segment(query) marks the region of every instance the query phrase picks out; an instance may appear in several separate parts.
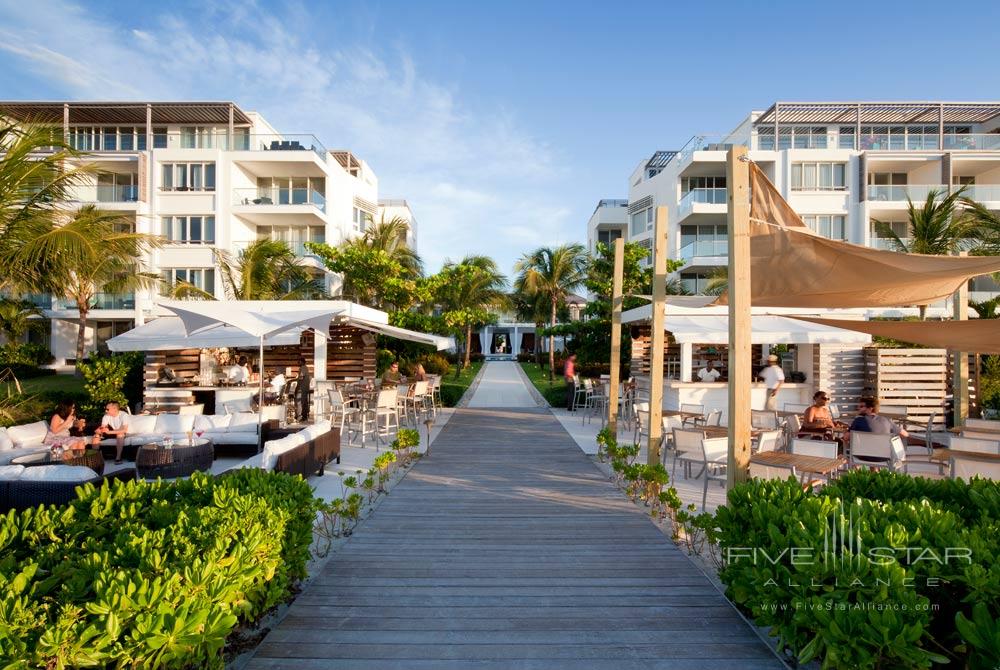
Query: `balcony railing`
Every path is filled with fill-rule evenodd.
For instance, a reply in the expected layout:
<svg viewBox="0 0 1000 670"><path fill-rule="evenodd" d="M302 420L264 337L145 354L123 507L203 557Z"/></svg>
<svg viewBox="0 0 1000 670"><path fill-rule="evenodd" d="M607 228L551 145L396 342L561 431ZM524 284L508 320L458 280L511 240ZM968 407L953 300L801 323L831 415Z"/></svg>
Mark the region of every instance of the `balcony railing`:
<svg viewBox="0 0 1000 670"><path fill-rule="evenodd" d="M325 212L325 197L317 191L309 188L241 188L233 190L233 205L242 206L271 206L310 205L315 207L321 211Z"/></svg>
<svg viewBox="0 0 1000 670"><path fill-rule="evenodd" d="M94 302L92 309L135 309L135 297L133 293L116 294L112 293L97 293Z"/></svg>
<svg viewBox="0 0 1000 670"><path fill-rule="evenodd" d="M51 309L52 305L52 296L48 293L28 293L20 295L20 299L25 301L40 309Z"/></svg>
<svg viewBox="0 0 1000 670"><path fill-rule="evenodd" d="M683 195L679 204L679 210L683 213L691 210L694 204L720 204L725 205L727 202L727 188L696 188L689 191Z"/></svg>
<svg viewBox="0 0 1000 670"><path fill-rule="evenodd" d="M932 191L936 191L941 198L948 190L946 185L868 185L868 200L873 201L906 202L908 200L915 202L924 201Z"/></svg>
<svg viewBox="0 0 1000 670"><path fill-rule="evenodd" d="M1000 201L1000 185L971 185L966 187L963 195L978 202L993 201ZM958 186L953 187L957 190Z"/></svg>
<svg viewBox="0 0 1000 670"><path fill-rule="evenodd" d="M296 257L313 257L316 255L306 247L307 241L302 241L275 240L282 242L288 246ZM234 257L249 246L252 242L242 241L236 241L231 244L231 252ZM320 239L315 239L308 242L322 243L326 240Z"/></svg>
<svg viewBox="0 0 1000 670"><path fill-rule="evenodd" d="M98 185L97 188L96 202L103 203L112 203L137 202L139 198L139 185Z"/></svg>
<svg viewBox="0 0 1000 670"><path fill-rule="evenodd" d="M723 257L728 255L728 240L697 240L684 245L680 250L680 258L689 261L696 257Z"/></svg>
<svg viewBox="0 0 1000 670"><path fill-rule="evenodd" d="M872 237L869 242L869 246L878 249L892 251L899 251L899 250L894 239L890 238L886 238ZM901 240L905 245L909 245L912 239L908 238L901 238Z"/></svg>

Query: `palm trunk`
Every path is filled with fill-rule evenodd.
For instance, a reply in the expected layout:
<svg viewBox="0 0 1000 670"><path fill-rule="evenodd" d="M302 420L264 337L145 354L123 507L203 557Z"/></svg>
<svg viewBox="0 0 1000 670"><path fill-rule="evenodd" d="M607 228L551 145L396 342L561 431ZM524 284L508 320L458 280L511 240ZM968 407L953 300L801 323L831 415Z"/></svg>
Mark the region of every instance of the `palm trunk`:
<svg viewBox="0 0 1000 670"><path fill-rule="evenodd" d="M542 340L539 333L543 326L543 323L539 321L535 323L535 339L534 346L535 362L540 368L542 363Z"/></svg>
<svg viewBox="0 0 1000 670"><path fill-rule="evenodd" d="M554 362L555 358L554 351L554 333L550 331L549 340L549 349L550 383L554 381ZM553 330L556 324L557 302L554 296L551 303L551 321L550 325Z"/></svg>
<svg viewBox="0 0 1000 670"><path fill-rule="evenodd" d="M928 305L918 305L919 315L919 321L925 321L927 312Z"/></svg>
<svg viewBox="0 0 1000 670"><path fill-rule="evenodd" d="M466 329L465 355L463 369L470 367L471 361L471 345L472 329L471 324L467 324Z"/></svg>
<svg viewBox="0 0 1000 670"><path fill-rule="evenodd" d="M81 377L81 365L85 355L86 333L86 320L89 313L89 306L87 301L78 301L77 305L79 316L79 322L76 346L76 353L75 374Z"/></svg>

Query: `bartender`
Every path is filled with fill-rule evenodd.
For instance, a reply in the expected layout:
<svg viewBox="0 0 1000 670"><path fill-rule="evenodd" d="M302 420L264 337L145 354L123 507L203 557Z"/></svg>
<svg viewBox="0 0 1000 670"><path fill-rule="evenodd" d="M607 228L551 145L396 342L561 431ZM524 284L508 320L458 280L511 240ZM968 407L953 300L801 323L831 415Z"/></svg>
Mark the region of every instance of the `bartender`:
<svg viewBox="0 0 1000 670"><path fill-rule="evenodd" d="M701 382L717 382L721 376L721 374L719 370L715 368L713 361L708 361L706 367L699 370L698 377Z"/></svg>

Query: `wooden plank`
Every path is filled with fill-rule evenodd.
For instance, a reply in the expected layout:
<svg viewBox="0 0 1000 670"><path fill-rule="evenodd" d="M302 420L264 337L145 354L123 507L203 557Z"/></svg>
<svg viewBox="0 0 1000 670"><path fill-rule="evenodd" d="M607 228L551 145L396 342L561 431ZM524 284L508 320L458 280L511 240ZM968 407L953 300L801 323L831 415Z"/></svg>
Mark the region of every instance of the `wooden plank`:
<svg viewBox="0 0 1000 670"><path fill-rule="evenodd" d="M729 257L728 274L729 356L728 411L729 437L727 479L727 488L746 480L748 475L751 440L751 383L753 376L751 353L751 292L749 197L749 167L746 161L747 147L733 146L727 155L728 212L727 216Z"/></svg>
<svg viewBox="0 0 1000 670"><path fill-rule="evenodd" d="M284 620L269 633L246 667L255 670L270 668L504 668L571 669L624 668L779 668L784 667L707 579L648 518L643 507L633 505L607 481L548 411L532 409L458 409L434 443L434 456L420 460L292 603Z"/></svg>
<svg viewBox="0 0 1000 670"><path fill-rule="evenodd" d="M647 459L649 465L660 463L660 445L662 437L662 410L664 347L666 336L665 327L666 271L667 251L668 211L666 206L656 207L653 241L654 262L652 294L650 385L650 396Z"/></svg>
<svg viewBox="0 0 1000 670"><path fill-rule="evenodd" d="M612 292L611 338L608 414L608 425L613 435L617 433L617 420L618 416L621 352L621 319L623 303L624 239L620 236L614 243L613 283Z"/></svg>

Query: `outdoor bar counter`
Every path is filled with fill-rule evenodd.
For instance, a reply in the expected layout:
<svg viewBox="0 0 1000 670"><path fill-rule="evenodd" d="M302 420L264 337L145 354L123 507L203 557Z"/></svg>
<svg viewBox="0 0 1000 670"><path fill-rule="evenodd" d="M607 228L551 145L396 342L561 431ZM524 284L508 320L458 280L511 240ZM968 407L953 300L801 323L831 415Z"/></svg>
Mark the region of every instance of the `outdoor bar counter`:
<svg viewBox="0 0 1000 670"><path fill-rule="evenodd" d="M216 409L222 410L223 403L252 397L258 390L257 384L245 386L173 386L152 384L145 387L144 399L147 405L165 408L178 407L184 405L204 403L206 413L215 413Z"/></svg>
<svg viewBox="0 0 1000 670"><path fill-rule="evenodd" d="M683 404L691 404L704 405L706 413L714 409L720 409L722 413L722 425L728 422L728 382L685 382L668 378L663 385L663 408L677 410ZM778 391L776 409L781 410L785 403L811 403L815 387L808 383L795 383L785 382ZM766 398L766 386L762 383L754 383L751 387L751 409L763 409ZM640 388L649 388L649 378L637 375L636 380Z"/></svg>

